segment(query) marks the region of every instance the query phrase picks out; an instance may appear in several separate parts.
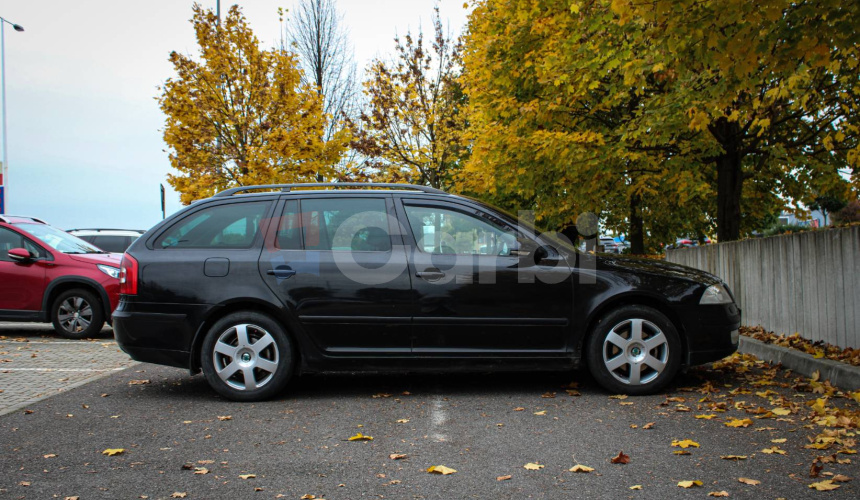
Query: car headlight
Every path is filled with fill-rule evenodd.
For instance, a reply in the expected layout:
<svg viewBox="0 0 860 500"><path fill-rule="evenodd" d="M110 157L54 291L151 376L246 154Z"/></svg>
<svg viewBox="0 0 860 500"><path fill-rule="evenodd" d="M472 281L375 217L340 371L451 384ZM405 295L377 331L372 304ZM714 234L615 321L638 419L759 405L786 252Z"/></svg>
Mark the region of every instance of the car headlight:
<svg viewBox="0 0 860 500"><path fill-rule="evenodd" d="M119 278L120 271L119 268L114 267L106 265L97 265L98 269L109 276L115 279Z"/></svg>
<svg viewBox="0 0 860 500"><path fill-rule="evenodd" d="M733 301L727 289L720 284L710 286L706 289L700 301L700 305L708 305L729 304L733 302Z"/></svg>

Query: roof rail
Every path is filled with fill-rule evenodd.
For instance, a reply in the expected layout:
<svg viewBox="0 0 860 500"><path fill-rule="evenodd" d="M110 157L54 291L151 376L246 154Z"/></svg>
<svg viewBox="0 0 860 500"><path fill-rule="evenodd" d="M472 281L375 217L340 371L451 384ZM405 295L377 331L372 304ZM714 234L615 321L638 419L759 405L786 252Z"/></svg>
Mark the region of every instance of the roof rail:
<svg viewBox="0 0 860 500"><path fill-rule="evenodd" d="M47 225L48 223L41 219L35 217L27 216L20 216L8 214L2 214L0 218L4 222L8 222L8 218L14 218L29 219L35 222Z"/></svg>
<svg viewBox="0 0 860 500"><path fill-rule="evenodd" d="M132 229L110 228L76 228L72 229L69 229L65 232L78 231L93 231L97 232L106 231L118 231L135 232L143 234L147 231L144 230Z"/></svg>
<svg viewBox="0 0 860 500"><path fill-rule="evenodd" d="M368 187L398 189L409 189L416 190L428 193L443 194L448 194L441 190L427 186L410 184L390 183L371 183L349 182L338 182L336 183L311 183L277 184L249 186L244 186L228 189L215 194L213 197L223 197L230 196L237 193L256 190L269 189L279 189L283 192L289 192L295 188L320 187L342 187L359 188Z"/></svg>

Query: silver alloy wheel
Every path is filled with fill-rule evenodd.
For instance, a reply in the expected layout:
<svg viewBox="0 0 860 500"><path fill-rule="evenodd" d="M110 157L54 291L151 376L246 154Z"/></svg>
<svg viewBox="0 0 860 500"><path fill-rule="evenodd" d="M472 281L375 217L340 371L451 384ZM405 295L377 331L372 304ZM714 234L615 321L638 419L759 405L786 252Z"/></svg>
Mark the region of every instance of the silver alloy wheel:
<svg viewBox="0 0 860 500"><path fill-rule="evenodd" d="M657 378L664 371L669 359L669 346L667 338L657 325L647 320L635 318L622 321L613 327L604 340L602 349L604 365L614 378L627 385L642 385L647 384Z"/></svg>
<svg viewBox="0 0 860 500"><path fill-rule="evenodd" d="M277 345L272 335L261 327L250 324L240 324L231 327L221 334L215 344L213 354L214 367L217 374L225 384L234 389L242 391L259 389L272 380L279 364L279 353Z"/></svg>
<svg viewBox="0 0 860 500"><path fill-rule="evenodd" d="M84 331L91 325L93 318L93 310L91 305L83 298L79 296L74 296L68 298L60 304L57 315L58 320L62 328L71 333L79 333Z"/></svg>

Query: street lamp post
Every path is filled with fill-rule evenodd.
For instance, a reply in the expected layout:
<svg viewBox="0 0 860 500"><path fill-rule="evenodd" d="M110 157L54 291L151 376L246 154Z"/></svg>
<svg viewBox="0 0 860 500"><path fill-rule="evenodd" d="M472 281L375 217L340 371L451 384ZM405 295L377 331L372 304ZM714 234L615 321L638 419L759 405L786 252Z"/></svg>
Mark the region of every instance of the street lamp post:
<svg viewBox="0 0 860 500"><path fill-rule="evenodd" d="M2 90L2 126L3 130L2 135L3 159L0 169L0 214L5 213L5 208L6 188L8 185L8 166L7 143L6 95L5 76L5 25L9 23L15 31L23 32L24 28L5 19L6 18L0 17L0 72L2 72L0 87Z"/></svg>

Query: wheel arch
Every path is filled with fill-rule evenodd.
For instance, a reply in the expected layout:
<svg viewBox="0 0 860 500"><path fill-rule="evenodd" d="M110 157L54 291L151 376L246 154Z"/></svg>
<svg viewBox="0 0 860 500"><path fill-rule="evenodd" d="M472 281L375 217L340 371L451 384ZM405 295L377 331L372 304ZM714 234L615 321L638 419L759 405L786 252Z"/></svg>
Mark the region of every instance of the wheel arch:
<svg viewBox="0 0 860 500"><path fill-rule="evenodd" d="M685 367L688 363L688 356L689 352L685 329L680 317L671 305L661 297L644 293L633 292L614 296L604 301L594 308L588 316L584 332L581 336L578 349L584 361L587 356L585 348L599 320L613 310L626 306L635 305L649 307L654 309L665 315L677 330L682 349L681 365Z"/></svg>
<svg viewBox="0 0 860 500"><path fill-rule="evenodd" d="M200 357L203 342L210 328L221 319L230 314L241 311L249 311L261 313L269 316L280 325L293 343L295 347L292 354L294 358L294 366L299 367L301 360L301 346L298 339L290 325L290 321L284 317L284 311L275 306L262 300L251 298L239 298L219 305L213 309L200 325L195 333L191 346L189 369L193 375L201 370Z"/></svg>
<svg viewBox="0 0 860 500"><path fill-rule="evenodd" d="M106 290L96 281L85 277L77 276L70 276L66 277L60 277L51 281L48 285L43 296L41 312L43 322L50 322L52 314L51 309L56 298L61 294L66 291L77 288L81 288L93 293L99 298L103 311L105 317L105 321L111 324L110 303Z"/></svg>

